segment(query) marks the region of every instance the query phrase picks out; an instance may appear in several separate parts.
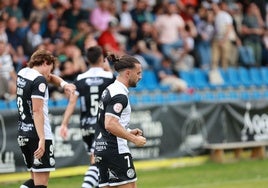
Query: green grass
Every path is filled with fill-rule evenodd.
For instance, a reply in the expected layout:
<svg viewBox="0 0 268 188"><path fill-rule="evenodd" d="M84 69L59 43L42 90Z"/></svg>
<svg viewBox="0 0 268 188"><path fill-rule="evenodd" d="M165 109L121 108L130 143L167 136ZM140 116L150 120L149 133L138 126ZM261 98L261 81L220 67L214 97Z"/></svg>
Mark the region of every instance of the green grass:
<svg viewBox="0 0 268 188"><path fill-rule="evenodd" d="M266 188L268 185L268 159L263 160L244 160L237 162L227 163L223 164L219 164L210 162L200 165L196 166L171 168L165 168L154 170L138 170L138 187L141 188L241 188ZM72 176L74 177L55 178L51 178L49 184L49 188L79 188L81 185L84 176ZM5 184L0 184L0 187L18 188L21 182L17 182L13 183Z"/></svg>

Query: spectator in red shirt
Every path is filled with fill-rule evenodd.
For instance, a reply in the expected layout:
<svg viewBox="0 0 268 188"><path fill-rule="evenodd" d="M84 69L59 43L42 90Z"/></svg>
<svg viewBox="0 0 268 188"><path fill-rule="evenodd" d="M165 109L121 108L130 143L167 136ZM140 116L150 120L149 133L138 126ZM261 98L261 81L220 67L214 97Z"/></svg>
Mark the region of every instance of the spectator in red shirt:
<svg viewBox="0 0 268 188"><path fill-rule="evenodd" d="M98 44L103 48L104 52L104 54L106 54L110 52L120 55L123 55L123 48L118 39L119 34L117 31L118 21L114 19L113 19L109 22L108 26L109 25L107 29L101 33L98 39Z"/></svg>

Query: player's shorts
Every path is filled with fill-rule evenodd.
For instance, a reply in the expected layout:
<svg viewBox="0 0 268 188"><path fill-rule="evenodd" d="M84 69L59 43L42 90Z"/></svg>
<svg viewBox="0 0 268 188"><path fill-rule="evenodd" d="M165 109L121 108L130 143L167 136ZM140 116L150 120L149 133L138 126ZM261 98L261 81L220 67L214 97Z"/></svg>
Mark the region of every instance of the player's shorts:
<svg viewBox="0 0 268 188"><path fill-rule="evenodd" d="M31 138L23 136L18 136L17 140L22 152L23 158L28 170L34 172L44 172L53 171L56 169L55 168L54 147L52 141L53 140L45 140L45 150L44 154L41 159L38 159L34 158L34 153L38 147L39 140L34 138Z"/></svg>
<svg viewBox="0 0 268 188"><path fill-rule="evenodd" d="M136 171L135 170L132 157L131 154L127 153L123 154L118 154L104 153L103 155L101 154L95 155L95 163L99 170L99 187L110 186L118 186L137 181Z"/></svg>
<svg viewBox="0 0 268 188"><path fill-rule="evenodd" d="M94 143L95 131L94 129L94 133L92 129L81 129L82 133L82 138L84 142L86 150L89 155L94 152Z"/></svg>

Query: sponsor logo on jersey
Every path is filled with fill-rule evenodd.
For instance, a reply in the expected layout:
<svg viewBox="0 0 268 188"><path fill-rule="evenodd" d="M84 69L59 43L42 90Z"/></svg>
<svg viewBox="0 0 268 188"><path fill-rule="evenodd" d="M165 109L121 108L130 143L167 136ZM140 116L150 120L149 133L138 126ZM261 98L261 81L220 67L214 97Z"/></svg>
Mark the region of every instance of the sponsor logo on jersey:
<svg viewBox="0 0 268 188"><path fill-rule="evenodd" d="M101 97L103 98L107 95L108 91L106 88L103 92Z"/></svg>
<svg viewBox="0 0 268 188"><path fill-rule="evenodd" d="M85 81L87 85L100 85L104 83L102 82L104 82L102 78L99 78L95 77L93 78L87 78L86 81Z"/></svg>
<svg viewBox="0 0 268 188"><path fill-rule="evenodd" d="M19 95L23 95L23 89L18 87L17 88L17 94Z"/></svg>
<svg viewBox="0 0 268 188"><path fill-rule="evenodd" d="M118 178L116 173L110 169L108 169L109 177L110 180L115 180L120 179Z"/></svg>
<svg viewBox="0 0 268 188"><path fill-rule="evenodd" d="M116 113L118 113L122 111L123 107L124 106L120 103L115 103L117 104L114 104L113 108Z"/></svg>
<svg viewBox="0 0 268 188"><path fill-rule="evenodd" d="M20 147L21 146L25 146L28 141L29 143L29 138L24 137L22 136L18 136L17 140Z"/></svg>
<svg viewBox="0 0 268 188"><path fill-rule="evenodd" d="M133 178L135 176L135 172L134 169L130 168L132 169L130 169L127 171L127 175L129 178Z"/></svg>
<svg viewBox="0 0 268 188"><path fill-rule="evenodd" d="M25 87L26 83L26 80L20 77L17 79L17 86L21 88Z"/></svg>
<svg viewBox="0 0 268 188"><path fill-rule="evenodd" d="M97 139L103 138L102 137L102 133L99 133L98 137L97 135Z"/></svg>
<svg viewBox="0 0 268 188"><path fill-rule="evenodd" d="M35 158L33 164L37 166L44 164L43 163L42 164L41 159L39 159Z"/></svg>
<svg viewBox="0 0 268 188"><path fill-rule="evenodd" d="M44 93L46 89L46 85L43 83L41 83L38 87L39 91L43 93L43 91Z"/></svg>
<svg viewBox="0 0 268 188"><path fill-rule="evenodd" d="M55 159L51 157L49 163L50 161L50 166L54 166L55 164Z"/></svg>

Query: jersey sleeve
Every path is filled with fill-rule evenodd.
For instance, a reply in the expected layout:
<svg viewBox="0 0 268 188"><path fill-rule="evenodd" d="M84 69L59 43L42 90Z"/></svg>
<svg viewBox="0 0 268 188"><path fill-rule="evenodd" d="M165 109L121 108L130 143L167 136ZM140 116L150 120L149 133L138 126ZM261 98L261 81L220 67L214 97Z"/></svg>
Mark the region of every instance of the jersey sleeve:
<svg viewBox="0 0 268 188"><path fill-rule="evenodd" d="M46 79L42 76L37 77L34 81L33 80L32 91L31 98L43 98L45 97L45 93L47 88L47 84Z"/></svg>
<svg viewBox="0 0 268 188"><path fill-rule="evenodd" d="M111 102L107 105L106 110L106 114L109 114L114 116L120 118L121 114L124 109L128 104L128 100L127 96L122 94L119 94L112 97Z"/></svg>
<svg viewBox="0 0 268 188"><path fill-rule="evenodd" d="M81 88L81 84L79 83L82 81L80 81L76 78L73 84L77 87L76 88L75 95L78 96L80 95L80 92L79 92Z"/></svg>

